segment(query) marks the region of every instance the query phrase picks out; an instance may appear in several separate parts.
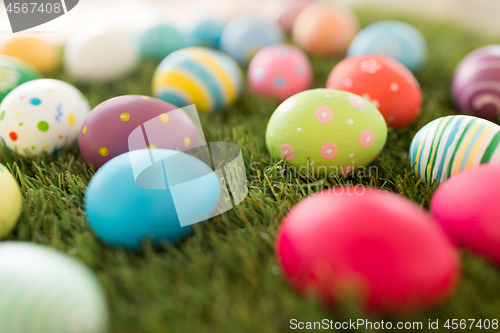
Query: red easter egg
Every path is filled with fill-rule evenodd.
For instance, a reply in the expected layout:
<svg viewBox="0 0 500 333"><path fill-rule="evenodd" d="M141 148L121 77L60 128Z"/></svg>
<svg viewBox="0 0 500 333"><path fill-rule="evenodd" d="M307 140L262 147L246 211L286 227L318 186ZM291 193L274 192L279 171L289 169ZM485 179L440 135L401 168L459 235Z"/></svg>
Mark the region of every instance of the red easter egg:
<svg viewBox="0 0 500 333"><path fill-rule="evenodd" d="M489 259L500 265L500 208L498 204L500 200L500 164L484 164L461 173L449 179L440 186L432 198L431 205L432 214L438 223L453 242Z"/></svg>
<svg viewBox="0 0 500 333"><path fill-rule="evenodd" d="M314 292L330 305L346 296L358 295L362 304L368 309L379 313L392 312L401 313L432 306L446 297L454 290L459 279L460 264L458 253L444 234L427 213L414 203L396 194L357 187L341 187L322 192L305 199L292 209L282 222L276 241L277 257L287 278L300 293Z"/></svg>
<svg viewBox="0 0 500 333"><path fill-rule="evenodd" d="M135 147L129 147L129 136L136 128L143 125L146 143L151 148L161 148L185 151L196 147L198 134L195 124L184 111L171 104L158 99L144 96L129 95L113 98L98 105L88 115L84 122L78 139L81 153L86 162L98 169L108 161L115 157L136 149Z"/></svg>
<svg viewBox="0 0 500 333"><path fill-rule="evenodd" d="M422 107L423 99L421 90L418 82L410 70L395 59L382 55L369 54L365 55L348 57L335 66L330 75L327 82L327 87L333 89L347 91L361 96L370 101L382 114L390 127L397 128L401 128L410 124L419 116Z"/></svg>
<svg viewBox="0 0 500 333"><path fill-rule="evenodd" d="M267 47L259 51L250 63L248 70L248 83L251 90L258 95L270 97L276 97L281 102L298 93L310 89L313 79L313 71L309 60L305 54L299 49L293 46L286 44L275 44Z"/></svg>

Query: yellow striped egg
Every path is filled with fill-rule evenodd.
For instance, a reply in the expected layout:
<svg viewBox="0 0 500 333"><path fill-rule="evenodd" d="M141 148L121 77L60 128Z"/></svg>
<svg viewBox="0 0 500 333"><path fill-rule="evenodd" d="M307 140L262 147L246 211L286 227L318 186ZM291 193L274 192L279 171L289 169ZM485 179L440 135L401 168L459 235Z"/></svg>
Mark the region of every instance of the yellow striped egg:
<svg viewBox="0 0 500 333"><path fill-rule="evenodd" d="M32 332L45 333L103 333L107 331L108 325L108 309L104 293L98 281L93 273L79 262L64 254L43 246L24 242L2 242L0 248L0 333L28 333Z"/></svg>
<svg viewBox="0 0 500 333"><path fill-rule="evenodd" d="M153 80L153 95L178 107L195 104L199 112L211 112L222 109L233 104L239 98L242 89L243 75L237 63L229 56L221 52L201 47L190 47L174 52L165 58L156 70Z"/></svg>
<svg viewBox="0 0 500 333"><path fill-rule="evenodd" d="M411 163L415 172L426 183L442 182L460 172L485 163L494 162L500 162L500 126L489 121L471 116L449 116L434 120L426 125L415 135L410 148Z"/></svg>

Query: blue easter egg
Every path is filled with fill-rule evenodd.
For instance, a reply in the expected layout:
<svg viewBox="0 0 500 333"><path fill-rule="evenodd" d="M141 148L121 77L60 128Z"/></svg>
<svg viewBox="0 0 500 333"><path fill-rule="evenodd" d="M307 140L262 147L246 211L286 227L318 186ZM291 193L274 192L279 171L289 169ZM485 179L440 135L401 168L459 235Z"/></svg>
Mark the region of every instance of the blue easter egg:
<svg viewBox="0 0 500 333"><path fill-rule="evenodd" d="M141 54L144 59L162 59L171 53L188 46L186 38L179 30L172 26L167 24L159 24L148 28L140 34L139 39Z"/></svg>
<svg viewBox="0 0 500 333"><path fill-rule="evenodd" d="M220 43L221 50L228 54L233 58L241 65L246 65L258 51L267 46L284 42L285 35L281 27L276 23L263 17L252 15L242 15L233 19L227 24L222 33Z"/></svg>
<svg viewBox="0 0 500 333"><path fill-rule="evenodd" d="M192 233L192 225L181 226L179 215L185 221L202 221L211 217L218 204L220 195L220 182L213 170L199 159L178 151L163 149L147 149L126 153L112 159L99 169L89 183L85 196L85 210L89 224L97 236L104 242L110 245L119 246L138 251L142 239L150 239L156 247L166 242L173 243L180 241ZM157 162L152 164L149 155Z"/></svg>
<svg viewBox="0 0 500 333"><path fill-rule="evenodd" d="M419 69L424 66L427 61L428 55L428 49L425 39L419 31L409 24L399 21L380 21L368 26L358 33L351 43L348 50L347 55L352 56L373 53L382 54L394 58L402 63L408 68L413 71Z"/></svg>
<svg viewBox="0 0 500 333"><path fill-rule="evenodd" d="M192 46L198 46L215 48L219 48L221 35L225 25L220 22L213 20L209 19L205 19L197 22L188 30L187 35L189 39Z"/></svg>

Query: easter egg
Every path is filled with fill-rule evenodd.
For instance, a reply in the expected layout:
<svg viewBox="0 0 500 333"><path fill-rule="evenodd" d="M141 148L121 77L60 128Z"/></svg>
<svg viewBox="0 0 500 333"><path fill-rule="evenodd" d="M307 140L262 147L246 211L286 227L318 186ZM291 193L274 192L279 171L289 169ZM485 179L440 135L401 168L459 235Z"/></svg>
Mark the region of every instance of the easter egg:
<svg viewBox="0 0 500 333"><path fill-rule="evenodd" d="M38 70L29 64L23 61L13 57L0 55L0 103L6 95L13 89L21 84L32 80L39 79L42 77Z"/></svg>
<svg viewBox="0 0 500 333"><path fill-rule="evenodd" d="M138 66L140 57L139 47L136 38L128 30L110 26L99 22L95 22L81 28L81 29L71 36L66 45L64 55L65 65L68 72L75 80L86 82L97 82L95 83L107 82L119 79L131 73Z"/></svg>
<svg viewBox="0 0 500 333"><path fill-rule="evenodd" d="M358 167L364 167L371 163L381 151L385 145L388 131L387 126L380 112L370 103L364 99L354 94L342 91L325 89L318 89L305 91L291 97L281 104L274 112L267 126L266 143L269 153L276 159L284 159L289 165L300 168L305 167L311 174L336 175L347 175L351 173Z"/></svg>
<svg viewBox="0 0 500 333"><path fill-rule="evenodd" d="M331 89L336 89L351 92L363 97L372 103L383 115L388 125L394 128L401 128L410 124L419 116L423 101L422 93L418 82L412 73L403 65L394 59L383 55L372 54L370 55L352 56L341 61L331 72L327 82L327 87Z"/></svg>
<svg viewBox="0 0 500 333"><path fill-rule="evenodd" d="M398 21L379 21L368 26L356 35L349 47L347 55L350 56L374 53L381 54L394 58L403 64L412 71L417 70L423 67L427 61L428 53L427 45L425 40L421 33L414 27L404 22Z"/></svg>
<svg viewBox="0 0 500 333"><path fill-rule="evenodd" d="M449 116L434 120L423 127L413 138L410 148L411 163L416 174L425 182L430 184L436 181L442 182L462 171L490 162L500 162L500 127L490 121L470 116Z"/></svg>
<svg viewBox="0 0 500 333"><path fill-rule="evenodd" d="M150 239L154 246L158 247L167 242L172 243L180 241L189 235L192 231L192 225L181 226L179 219L178 207L188 207L193 220L211 217L219 201L220 191L220 185L219 180L211 168L196 158L181 152L163 149L148 149L147 156L151 153L163 169L158 178L152 176L151 182L167 184L177 183L176 194L176 203L173 198L173 188L168 186L162 190L157 190L146 189L138 186L134 177L133 163L137 164L151 162L138 160L142 156L139 151L123 154L111 160L98 170L90 182L85 197L85 211L90 225L97 236L104 242L110 245L120 246L134 250L139 250L142 239ZM168 181L164 178L164 174L168 176Z"/></svg>
<svg viewBox="0 0 500 333"><path fill-rule="evenodd" d="M0 105L0 137L8 148L23 156L31 156L43 153L51 154L71 145L78 139L79 131L84 120L91 108L85 96L73 86L65 82L52 79L39 79L22 84L10 92L4 99Z"/></svg>
<svg viewBox="0 0 500 333"><path fill-rule="evenodd" d="M58 48L42 39L37 37L17 36L6 42L0 49L0 54L15 57L31 65L44 74L49 74L54 71L59 67L61 58Z"/></svg>
<svg viewBox="0 0 500 333"><path fill-rule="evenodd" d="M139 39L140 46L142 57L145 59L155 59L162 60L171 53L187 46L187 41L185 36L176 28L168 24L159 24L147 28L140 34Z"/></svg>
<svg viewBox="0 0 500 333"><path fill-rule="evenodd" d="M108 331L109 315L105 294L96 277L89 269L67 255L44 246L22 242L2 242L0 246L0 288L0 328L1 332L78 333L104 333Z"/></svg>
<svg viewBox="0 0 500 333"><path fill-rule="evenodd" d="M248 74L248 83L251 91L258 95L277 98L281 102L294 95L311 87L313 79L313 71L309 60L305 54L299 49L293 46L286 44L275 44L267 47L258 52L249 65Z"/></svg>
<svg viewBox="0 0 500 333"><path fill-rule="evenodd" d="M444 182L437 190L432 199L431 204L432 215L452 241L459 246L466 247L474 252L487 258L500 265L500 219L500 208L498 204L500 197L500 190L498 186L500 179L500 164L493 163L479 166L463 172Z"/></svg>
<svg viewBox="0 0 500 333"><path fill-rule="evenodd" d="M187 30L187 35L190 41L193 46L198 46L215 48L219 48L220 44L220 39L225 26L225 24L213 19L207 18L195 21Z"/></svg>
<svg viewBox="0 0 500 333"><path fill-rule="evenodd" d="M221 50L236 60L242 66L246 65L259 50L267 46L284 42L285 38L285 34L278 24L264 17L253 15L241 15L228 22L222 33L220 43Z"/></svg>
<svg viewBox="0 0 500 333"><path fill-rule="evenodd" d="M497 119L500 115L500 68L497 63L500 63L500 45L491 45L479 49L471 53L462 60L456 68L452 84L452 98L458 109L465 113L488 119Z"/></svg>
<svg viewBox="0 0 500 333"><path fill-rule="evenodd" d="M14 228L21 214L22 206L22 196L17 182L7 168L0 163L0 239L1 239L8 235Z"/></svg>
<svg viewBox="0 0 500 333"><path fill-rule="evenodd" d="M453 292L459 279L459 255L445 235L426 212L414 203L396 194L358 187L340 187L319 193L303 200L288 213L281 224L276 241L277 257L287 279L299 293L313 293L332 306L347 298L357 295L360 306L378 313L407 313L419 309L434 306Z"/></svg>
<svg viewBox="0 0 500 333"><path fill-rule="evenodd" d="M149 126L146 130L150 147L185 150L196 147L198 134L195 124L184 111L164 101L144 96L137 96L131 95L112 98L102 103L93 109L83 123L79 138L79 145L82 156L90 164L97 169L113 158L129 151L129 137L133 130L147 122Z"/></svg>
<svg viewBox="0 0 500 333"><path fill-rule="evenodd" d="M284 31L288 33L292 31L293 25L298 15L309 5L316 0L268 0L262 9L262 14L276 22L281 26Z"/></svg>
<svg viewBox="0 0 500 333"><path fill-rule="evenodd" d="M347 7L336 3L330 2L318 1L308 6L299 14L294 23L292 35L296 44L308 53L318 56L328 57L335 56L344 56L349 44L359 30L359 24L357 19L353 12Z"/></svg>
<svg viewBox="0 0 500 333"><path fill-rule="evenodd" d="M194 104L199 112L211 112L220 110L233 104L239 97L242 91L243 77L241 70L235 61L224 53L211 49L199 47L192 47L176 51L164 59L155 72L153 79L153 95L178 107L183 107Z"/></svg>

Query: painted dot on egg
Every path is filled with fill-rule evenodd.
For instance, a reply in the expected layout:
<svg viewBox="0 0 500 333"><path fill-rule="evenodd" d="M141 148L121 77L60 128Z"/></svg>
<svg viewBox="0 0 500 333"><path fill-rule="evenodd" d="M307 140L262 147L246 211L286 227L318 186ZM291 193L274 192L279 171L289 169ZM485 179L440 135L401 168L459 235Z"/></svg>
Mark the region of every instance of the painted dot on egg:
<svg viewBox="0 0 500 333"><path fill-rule="evenodd" d="M159 117L160 120L164 123L168 123L170 119L168 115L166 114L161 114Z"/></svg>
<svg viewBox="0 0 500 333"><path fill-rule="evenodd" d="M11 139L11 140L15 141L19 138L18 137L17 133L13 132L11 132L10 131L9 136Z"/></svg>
<svg viewBox="0 0 500 333"><path fill-rule="evenodd" d="M5 115L5 111L2 111L0 114L0 121L4 119Z"/></svg>
<svg viewBox="0 0 500 333"><path fill-rule="evenodd" d="M280 88L283 88L286 84L286 80L282 77L277 77L275 80L275 85Z"/></svg>
<svg viewBox="0 0 500 333"><path fill-rule="evenodd" d="M41 100L38 98L33 98L30 100L30 104L36 106L37 106L41 104Z"/></svg>
<svg viewBox="0 0 500 333"><path fill-rule="evenodd" d="M354 96L350 96L352 97L349 97L349 101L351 105L355 108L359 110L364 110L366 109L366 105L365 104L360 98Z"/></svg>
<svg viewBox="0 0 500 333"><path fill-rule="evenodd" d="M348 176L354 172L355 171L355 167L353 166L349 166L344 168L343 168L340 173L341 176Z"/></svg>
<svg viewBox="0 0 500 333"><path fill-rule="evenodd" d="M295 158L296 154L294 149L292 145L288 144L286 144L282 146L281 145L280 150L281 156L287 161L293 161Z"/></svg>
<svg viewBox="0 0 500 333"><path fill-rule="evenodd" d="M184 145L187 147L189 147L191 143L191 139L189 137L185 137L184 141Z"/></svg>
<svg viewBox="0 0 500 333"><path fill-rule="evenodd" d="M76 117L72 114L68 116L68 120L71 125L74 125L76 122Z"/></svg>
<svg viewBox="0 0 500 333"><path fill-rule="evenodd" d="M100 147L99 150L99 154L104 157L108 156L109 154L109 150L105 147Z"/></svg>
<svg viewBox="0 0 500 333"><path fill-rule="evenodd" d="M82 134L86 134L88 129L87 125L86 127L85 125L82 130Z"/></svg>
<svg viewBox="0 0 500 333"><path fill-rule="evenodd" d="M38 130L40 130L42 132L47 132L49 129L49 125L48 123L44 121L40 121L37 125Z"/></svg>
<svg viewBox="0 0 500 333"><path fill-rule="evenodd" d="M392 83L390 86L391 91L395 92L399 90L399 85L396 83Z"/></svg>
<svg viewBox="0 0 500 333"><path fill-rule="evenodd" d="M348 88L352 87L353 83L352 79L348 78L347 77L344 81L343 79L343 85Z"/></svg>
<svg viewBox="0 0 500 333"><path fill-rule="evenodd" d="M375 137L373 132L370 130L366 130L362 132L360 138L360 145L364 148L369 148L373 145L375 141Z"/></svg>
<svg viewBox="0 0 500 333"><path fill-rule="evenodd" d="M329 107L325 106L321 106L315 110L315 117L319 123L320 122L322 124L326 124L332 121L334 117L332 110Z"/></svg>
<svg viewBox="0 0 500 333"><path fill-rule="evenodd" d="M320 151L321 155L324 159L330 160L336 157L338 150L337 146L333 143L332 142L328 142L324 144L323 144Z"/></svg>
<svg viewBox="0 0 500 333"><path fill-rule="evenodd" d="M23 125L22 121L20 124L19 122L19 126L22 126Z"/></svg>
<svg viewBox="0 0 500 333"><path fill-rule="evenodd" d="M119 117L121 121L126 122L130 120L130 114L125 112L123 113L121 113Z"/></svg>
<svg viewBox="0 0 500 333"><path fill-rule="evenodd" d="M297 129L298 132L301 132L302 130L301 126L300 128L299 126Z"/></svg>
<svg viewBox="0 0 500 333"><path fill-rule="evenodd" d="M353 119L349 118L347 121L347 122L349 125L353 125L354 123Z"/></svg>
<svg viewBox="0 0 500 333"><path fill-rule="evenodd" d="M348 156L351 158L355 157L354 156L354 153L352 153Z"/></svg>
<svg viewBox="0 0 500 333"><path fill-rule="evenodd" d="M252 70L252 77L255 81L260 82L265 79L266 75L266 71L264 69L260 68L256 68L253 72Z"/></svg>
<svg viewBox="0 0 500 333"><path fill-rule="evenodd" d="M274 131L271 131L270 134L271 137L275 136L274 135Z"/></svg>
<svg viewBox="0 0 500 333"><path fill-rule="evenodd" d="M152 143L153 144L149 144L147 147L151 149L156 149L157 148L156 144Z"/></svg>

